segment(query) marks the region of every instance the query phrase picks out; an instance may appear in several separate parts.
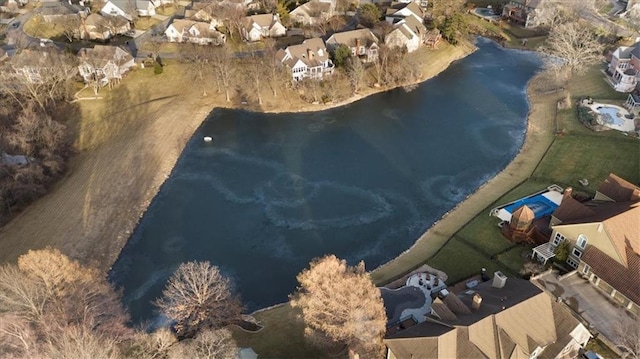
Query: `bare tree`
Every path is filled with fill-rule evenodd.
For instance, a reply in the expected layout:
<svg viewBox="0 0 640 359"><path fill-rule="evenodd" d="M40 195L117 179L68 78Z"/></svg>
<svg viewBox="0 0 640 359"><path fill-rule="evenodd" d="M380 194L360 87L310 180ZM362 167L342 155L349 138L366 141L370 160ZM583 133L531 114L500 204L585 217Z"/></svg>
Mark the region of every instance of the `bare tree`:
<svg viewBox="0 0 640 359"><path fill-rule="evenodd" d="M211 51L209 47L207 47L195 44L190 44L186 51L181 52L182 61L187 64L189 72L194 80L199 84L202 89L202 97L207 96L206 90L208 85L213 67L211 63Z"/></svg>
<svg viewBox="0 0 640 359"><path fill-rule="evenodd" d="M366 75L366 69L362 62L359 58L355 57L351 57L347 59L346 72L350 82L353 94L357 94L359 91Z"/></svg>
<svg viewBox="0 0 640 359"><path fill-rule="evenodd" d="M567 22L554 27L551 31L548 39L546 45L541 48L545 53L561 58L561 62L554 63L559 67L568 69L570 74L578 73L582 73L587 70L588 65L596 63L601 60L603 47L598 41L595 35L588 26L577 22Z"/></svg>
<svg viewBox="0 0 640 359"><path fill-rule="evenodd" d="M213 65L214 74L217 84L218 92L224 90L226 99L226 101L230 101L230 89L236 78L236 68L231 54L226 46L223 46L212 49L211 58L211 62Z"/></svg>
<svg viewBox="0 0 640 359"><path fill-rule="evenodd" d="M261 91L263 86L262 80L266 62L263 56L257 56L255 52L251 52L251 57L243 59L243 64L242 68L246 83L249 84L250 93L255 94L257 98L259 106L263 104Z"/></svg>
<svg viewBox="0 0 640 359"><path fill-rule="evenodd" d="M212 265L208 262L188 262L180 265L169 279L162 296L154 303L162 313L175 322L176 333L181 336L191 336L201 330L208 328L218 328L234 322L239 318L242 308L238 297L232 294L232 286L230 280L222 275L217 267Z"/></svg>
<svg viewBox="0 0 640 359"><path fill-rule="evenodd" d="M55 22L55 25L60 27L62 33L69 42L69 43L73 42L73 39L79 36L80 32L81 24L81 20L79 15L76 14L63 16L59 20Z"/></svg>
<svg viewBox="0 0 640 359"><path fill-rule="evenodd" d="M197 335L194 339L181 342L175 349L171 351L170 359L179 359L183 358L200 359L234 359L238 357L238 349L228 329L223 329L213 330L209 329L203 331Z"/></svg>
<svg viewBox="0 0 640 359"><path fill-rule="evenodd" d="M118 345L132 337L132 331L126 327L128 317L121 304L117 294L98 270L84 267L77 262L70 260L57 250L46 249L35 251L30 251L18 259L18 266L6 265L0 268L0 313L2 313L2 324L0 328L0 336L8 339L0 341L0 352L19 352L26 357L63 358L117 358L119 354Z"/></svg>
<svg viewBox="0 0 640 359"><path fill-rule="evenodd" d="M386 326L386 316L379 290L374 285L364 267L364 263L360 262L357 266L348 266L345 261L332 255L312 260L309 269L306 269L297 276L300 285L291 299L292 307L301 308L307 334L319 333L336 342L347 346L351 352L366 358L380 356L383 347L382 340Z"/></svg>
<svg viewBox="0 0 640 359"><path fill-rule="evenodd" d="M276 55L275 40L268 38L263 41L265 46L264 57L262 73L261 76L264 76L266 82L271 90L274 97L278 97L278 90L290 84L290 74L283 64L277 59Z"/></svg>
<svg viewBox="0 0 640 359"><path fill-rule="evenodd" d="M620 319L620 323L615 326L615 333L616 339L614 340L616 347L624 353L623 358L636 359L640 359L640 321L633 317L625 317Z"/></svg>
<svg viewBox="0 0 640 359"><path fill-rule="evenodd" d="M67 136L66 138L65 126L55 121L49 116L36 110L31 106L24 109L17 118L11 132L6 135L7 141L21 151L21 153L29 157L36 155L40 157L48 157L43 155L52 155L66 145Z"/></svg>
<svg viewBox="0 0 640 359"><path fill-rule="evenodd" d="M169 328L162 328L150 334L142 332L136 333L136 336L132 342L132 346L127 350L130 354L129 357L133 359L164 359L169 358L171 349L179 345L175 336Z"/></svg>

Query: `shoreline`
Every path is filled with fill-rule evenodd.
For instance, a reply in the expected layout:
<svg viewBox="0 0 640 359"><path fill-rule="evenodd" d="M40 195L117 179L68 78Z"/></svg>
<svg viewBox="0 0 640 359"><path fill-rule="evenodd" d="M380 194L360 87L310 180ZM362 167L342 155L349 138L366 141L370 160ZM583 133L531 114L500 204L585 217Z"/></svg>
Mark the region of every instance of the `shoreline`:
<svg viewBox="0 0 640 359"><path fill-rule="evenodd" d="M455 234L500 197L528 179L534 171L553 141L556 104L558 100L562 98L566 90L550 94L540 93L538 87L543 86L549 73L544 67L528 81L526 86L527 100L529 106L525 136L522 146L516 155L500 172L484 183L435 222L417 239L412 246L391 260L370 271L373 282L379 286L390 282L423 264L440 250Z"/></svg>
<svg viewBox="0 0 640 359"><path fill-rule="evenodd" d="M137 96L124 83L113 92L112 104L105 101L104 106L119 107L122 101L128 101L134 105L154 102L122 117L121 122L113 125L115 134L105 140L78 144L79 152L69 163L70 170L52 189L48 194L33 203L0 229L0 262L15 262L19 256L31 249L53 247L72 257L108 273L126 245L148 208L175 167L184 149L197 130L215 108L252 109L242 105L231 105L217 97L184 96L179 98L184 106L176 105L171 98L154 92L155 99L150 99L151 94L144 93L133 99L116 97L125 94L131 97ZM368 87L361 93L338 102L316 105L305 103L286 103L287 106L275 106L259 111L266 113L318 112L344 106L378 93L425 82L449 68L450 64L471 54L477 49L472 42L464 42L455 47L444 42L448 54L433 61L421 62L422 77L415 82L388 88ZM84 112L82 117L109 117L107 127L111 125L111 114ZM81 132L77 143L86 141L81 137L90 137ZM180 121L179 130L174 129L176 118ZM127 109L114 112L119 115ZM78 126L83 129L86 124L82 123ZM96 125L90 122L87 127Z"/></svg>

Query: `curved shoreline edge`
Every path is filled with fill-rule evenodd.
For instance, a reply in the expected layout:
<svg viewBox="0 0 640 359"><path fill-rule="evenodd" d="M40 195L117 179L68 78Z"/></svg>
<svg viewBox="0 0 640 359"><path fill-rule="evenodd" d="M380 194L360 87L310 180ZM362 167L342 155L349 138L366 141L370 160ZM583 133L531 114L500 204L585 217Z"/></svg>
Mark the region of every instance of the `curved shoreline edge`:
<svg viewBox="0 0 640 359"><path fill-rule="evenodd" d="M525 137L522 147L513 159L505 168L492 178L483 184L452 209L446 213L415 241L411 247L393 259L371 271L372 279L378 286L389 282L426 262L426 260L434 255L462 228L499 198L529 178L533 173L554 140L554 124L558 100L564 91L549 95L541 93L540 88L545 82L546 70L542 69L528 81L526 88L529 107Z"/></svg>

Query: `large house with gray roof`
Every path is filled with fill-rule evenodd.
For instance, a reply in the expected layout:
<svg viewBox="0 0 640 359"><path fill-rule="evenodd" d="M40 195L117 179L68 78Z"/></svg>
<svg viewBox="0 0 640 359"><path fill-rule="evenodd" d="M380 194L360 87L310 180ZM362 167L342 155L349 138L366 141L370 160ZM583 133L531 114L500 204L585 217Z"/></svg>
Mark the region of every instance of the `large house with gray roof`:
<svg viewBox="0 0 640 359"><path fill-rule="evenodd" d="M640 316L640 187L629 182L611 173L608 178L600 185L593 199L585 202L580 202L571 196L571 191L567 189L560 205L554 212L551 220L552 234L549 242L534 248L534 257L544 261L554 257L556 248L564 241L568 241L570 251L566 263L596 287L629 311Z"/></svg>
<svg viewBox="0 0 640 359"><path fill-rule="evenodd" d="M493 281L482 282L456 295L451 292L441 294L433 300L432 309L421 323L387 332L384 342L388 348L387 359L414 358L489 358L496 359L519 358L569 358L576 357L583 346L587 343L591 336L587 328L582 324L562 305L554 301L552 297L528 281L515 278L508 278L497 272Z"/></svg>
<svg viewBox="0 0 640 359"><path fill-rule="evenodd" d="M350 31L335 33L327 39L326 44L330 52L333 52L342 45L349 47L352 56L358 58L363 62L368 63L377 60L378 56L379 47L377 38L370 30L365 28Z"/></svg>
<svg viewBox="0 0 640 359"><path fill-rule="evenodd" d="M279 50L276 55L277 60L290 69L293 80L298 81L306 78L317 79L321 79L325 76L333 73L335 67L330 58L323 39L317 38L312 38L304 41L302 44L289 46L283 50Z"/></svg>
<svg viewBox="0 0 640 359"><path fill-rule="evenodd" d="M221 45L226 42L226 36L220 32L216 30L214 23L209 23L201 22L185 19L176 19L169 25L165 31L165 34L169 42L189 42L204 45L206 44Z"/></svg>
<svg viewBox="0 0 640 359"><path fill-rule="evenodd" d="M134 58L127 52L118 46L97 45L92 48L84 48L80 50L78 54L79 64L78 68L80 74L86 83L93 83L102 86L111 85L118 82L123 78L124 74L135 66Z"/></svg>

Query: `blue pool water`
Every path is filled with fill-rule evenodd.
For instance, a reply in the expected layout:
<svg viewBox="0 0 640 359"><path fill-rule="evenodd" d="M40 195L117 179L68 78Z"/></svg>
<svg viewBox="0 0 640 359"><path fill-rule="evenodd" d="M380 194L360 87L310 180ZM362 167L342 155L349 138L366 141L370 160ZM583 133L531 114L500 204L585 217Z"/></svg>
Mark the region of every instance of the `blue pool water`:
<svg viewBox="0 0 640 359"><path fill-rule="evenodd" d="M510 213L512 213L523 205L527 205L534 213L536 219L544 216L549 215L554 212L558 205L553 202L547 198L542 195L544 194L538 194L538 195L531 197L521 199L508 206L503 209L507 210Z"/></svg>
<svg viewBox="0 0 640 359"><path fill-rule="evenodd" d="M618 115L619 111L617 108L613 107L606 106L602 106L597 108L598 111L602 116L604 120L607 124L614 124L620 126L624 125L624 120L620 117Z"/></svg>

